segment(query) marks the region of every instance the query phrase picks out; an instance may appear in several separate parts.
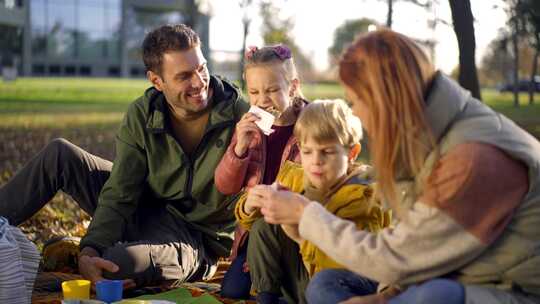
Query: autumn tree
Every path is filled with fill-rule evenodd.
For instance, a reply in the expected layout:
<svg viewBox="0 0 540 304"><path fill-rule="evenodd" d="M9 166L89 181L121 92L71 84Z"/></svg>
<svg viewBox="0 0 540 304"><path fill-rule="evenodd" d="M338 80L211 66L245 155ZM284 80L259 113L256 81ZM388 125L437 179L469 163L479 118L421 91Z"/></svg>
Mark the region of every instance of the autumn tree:
<svg viewBox="0 0 540 304"><path fill-rule="evenodd" d="M293 54L295 62L301 76L306 80L310 80L315 78L313 64L309 58L302 52L291 34L291 31L294 27L294 20L291 18L280 18L279 9L269 1L265 1L261 3L260 12L262 19L262 33L265 46L266 45L272 45L282 43L288 46L291 50Z"/></svg>
<svg viewBox="0 0 540 304"><path fill-rule="evenodd" d="M359 33L367 32L370 25L377 25L377 22L371 19L365 18L345 21L342 25L335 29L334 34L333 43L329 50L329 57L332 64L334 64L343 51L354 39Z"/></svg>
<svg viewBox="0 0 540 304"><path fill-rule="evenodd" d="M525 27L525 32L527 33L528 39L530 45L534 50L534 54L531 61L530 77L529 88L529 103L531 106L534 102L534 95L536 88L535 78L538 70L538 61L540 54L540 2L536 0L522 0L522 5L520 9L524 19Z"/></svg>

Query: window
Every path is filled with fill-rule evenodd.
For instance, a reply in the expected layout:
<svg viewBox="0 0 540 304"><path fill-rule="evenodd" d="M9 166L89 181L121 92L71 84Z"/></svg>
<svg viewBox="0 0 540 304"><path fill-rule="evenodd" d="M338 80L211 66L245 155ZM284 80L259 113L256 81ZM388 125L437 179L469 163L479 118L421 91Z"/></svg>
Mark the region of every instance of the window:
<svg viewBox="0 0 540 304"><path fill-rule="evenodd" d="M120 76L120 68L117 66L113 66L108 68L108 75L111 76Z"/></svg>
<svg viewBox="0 0 540 304"><path fill-rule="evenodd" d="M52 75L59 76L61 73L61 69L60 65L53 65L49 66L49 74Z"/></svg>
<svg viewBox="0 0 540 304"><path fill-rule="evenodd" d="M45 73L45 66L41 64L36 64L32 66L32 74L39 75L44 75Z"/></svg>
<svg viewBox="0 0 540 304"><path fill-rule="evenodd" d="M90 76L92 72L92 70L90 66L81 66L80 69L80 75L85 76Z"/></svg>
<svg viewBox="0 0 540 304"><path fill-rule="evenodd" d="M68 76L74 76L76 73L76 67L71 65L67 66L66 66L64 70L64 74Z"/></svg>

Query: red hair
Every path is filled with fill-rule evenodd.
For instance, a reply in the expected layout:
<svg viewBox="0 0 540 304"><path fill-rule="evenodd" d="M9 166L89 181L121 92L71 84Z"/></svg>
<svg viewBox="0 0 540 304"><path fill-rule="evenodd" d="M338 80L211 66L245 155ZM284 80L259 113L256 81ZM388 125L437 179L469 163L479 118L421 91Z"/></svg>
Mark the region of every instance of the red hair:
<svg viewBox="0 0 540 304"><path fill-rule="evenodd" d="M383 28L359 37L345 51L339 63L339 76L344 85L353 91L365 107L370 123L366 128L369 134L371 157L377 173L378 191L400 216L404 207L398 203L396 179L406 177L415 177L421 169L427 155L434 148L434 141L424 113L425 105L424 97L435 74L434 68L424 53L416 43L406 36Z"/></svg>

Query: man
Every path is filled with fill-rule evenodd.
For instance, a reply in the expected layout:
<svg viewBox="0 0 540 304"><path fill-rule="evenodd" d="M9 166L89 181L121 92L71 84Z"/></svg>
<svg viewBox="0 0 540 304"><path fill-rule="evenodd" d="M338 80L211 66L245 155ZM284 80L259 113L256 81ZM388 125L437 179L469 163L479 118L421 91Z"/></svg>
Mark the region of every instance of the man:
<svg viewBox="0 0 540 304"><path fill-rule="evenodd" d="M216 190L213 183L214 170L228 146L237 120L247 111L248 105L241 98L237 89L227 82L209 75L206 61L201 51L200 40L196 33L185 25L161 26L147 35L143 43L143 58L152 87L130 105L117 134L115 165L86 152L64 140L55 140L44 149L0 190L0 214L5 216L14 224L19 224L38 210L60 189L72 196L84 210L94 217L80 245L79 270L83 276L95 282L103 278L125 279L125 286L150 284L164 280L197 280L213 275L217 258L227 254L232 241L234 197L225 197ZM21 203L14 206L15 199Z"/></svg>

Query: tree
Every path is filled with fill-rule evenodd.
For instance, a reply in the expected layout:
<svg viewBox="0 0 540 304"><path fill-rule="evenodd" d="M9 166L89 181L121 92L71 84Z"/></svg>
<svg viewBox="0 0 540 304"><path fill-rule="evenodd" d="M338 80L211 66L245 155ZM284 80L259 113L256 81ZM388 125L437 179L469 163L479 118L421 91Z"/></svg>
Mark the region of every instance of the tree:
<svg viewBox="0 0 540 304"><path fill-rule="evenodd" d="M196 0L187 0L185 1L184 2L186 7L185 12L182 12L185 19L184 18L184 23L194 29L196 28L198 21L199 13L199 9L198 4Z"/></svg>
<svg viewBox="0 0 540 304"><path fill-rule="evenodd" d="M520 54L519 47L521 43L521 38L527 36L525 17L527 9L527 0L504 0L507 4L506 10L509 17L508 23L509 23L511 30L510 40L512 44L513 63L512 78L513 84L514 106L519 108L519 80Z"/></svg>
<svg viewBox="0 0 540 304"><path fill-rule="evenodd" d="M262 18L262 31L264 43L266 45L272 45L282 43L287 45L292 51L296 65L302 78L309 80L314 78L314 72L313 65L310 59L303 53L295 42L294 38L290 34L291 30L294 26L294 21L290 18L286 18L284 19L279 17L279 9L273 5L269 0L261 3L260 13Z"/></svg>
<svg viewBox="0 0 540 304"><path fill-rule="evenodd" d="M493 86L502 83L506 83L512 80L508 72L512 69L509 59L509 52L508 48L510 35L506 30L500 30L498 36L491 41L487 47L485 54L481 60L479 71L479 81L485 86ZM522 50L525 46L521 46Z"/></svg>
<svg viewBox="0 0 540 304"><path fill-rule="evenodd" d="M534 102L534 93L536 88L535 81L535 77L537 73L538 63L538 59L540 55L540 2L532 0L523 0L521 9L521 13L523 13L525 21L525 27L528 34L531 47L535 50L532 60L531 70L530 74L529 91L529 103L531 106Z"/></svg>
<svg viewBox="0 0 540 304"><path fill-rule="evenodd" d="M459 50L459 83L465 88L469 90L474 97L480 100L481 97L475 60L475 50L476 46L472 10L471 12L470 0L449 0L454 28L458 42Z"/></svg>
<svg viewBox="0 0 540 304"><path fill-rule="evenodd" d="M514 106L519 108L519 71L518 73L519 65L519 37L521 33L521 22L519 12L520 0L509 0L513 5L511 10L512 12L510 20L512 31L513 29L511 38L513 55L514 55L513 82Z"/></svg>
<svg viewBox="0 0 540 304"><path fill-rule="evenodd" d="M494 86L501 83L509 83L513 82L513 54L511 42L512 37L509 29L505 28L500 30L498 36L491 41L488 46L479 66L479 80L482 85L490 86ZM531 62L533 62L536 51L529 42L520 38L518 46L519 59L518 74L521 79L531 73ZM536 69L540 68L538 64Z"/></svg>
<svg viewBox="0 0 540 304"><path fill-rule="evenodd" d="M365 18L361 18L363 19L345 21L342 25L335 29L334 34L334 38L333 43L329 50L330 59L332 64L336 62L337 58L341 55L342 51L350 44L359 33L367 32L370 25L377 25L377 22L371 19Z"/></svg>
<svg viewBox="0 0 540 304"><path fill-rule="evenodd" d="M242 48L240 51L240 64L239 75L238 80L239 78L241 83L241 87L244 91L245 87L245 80L243 76L243 71L245 63L244 53L246 49L246 42L249 31L249 27L251 22L251 19L248 13L248 10L252 3L252 0L239 0L239 7L243 10L244 14L242 19L243 29L243 39Z"/></svg>

